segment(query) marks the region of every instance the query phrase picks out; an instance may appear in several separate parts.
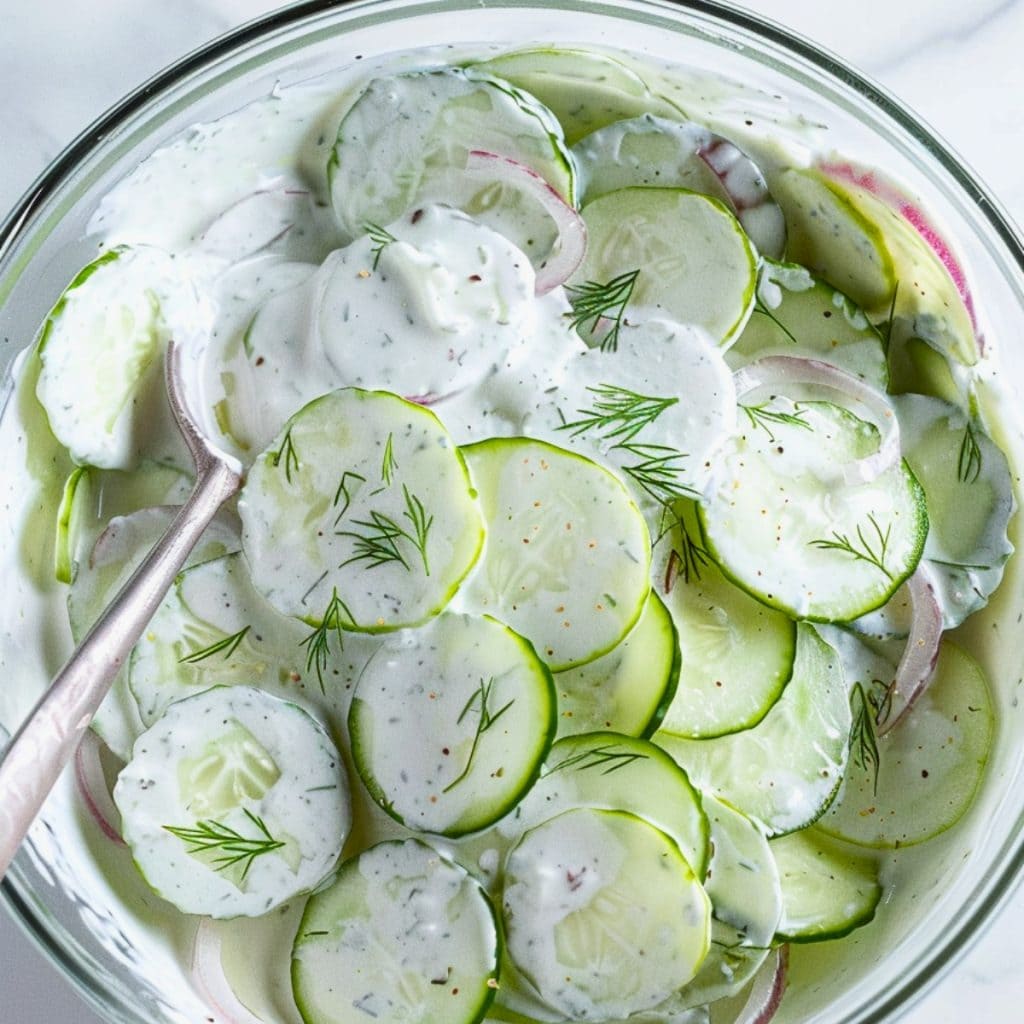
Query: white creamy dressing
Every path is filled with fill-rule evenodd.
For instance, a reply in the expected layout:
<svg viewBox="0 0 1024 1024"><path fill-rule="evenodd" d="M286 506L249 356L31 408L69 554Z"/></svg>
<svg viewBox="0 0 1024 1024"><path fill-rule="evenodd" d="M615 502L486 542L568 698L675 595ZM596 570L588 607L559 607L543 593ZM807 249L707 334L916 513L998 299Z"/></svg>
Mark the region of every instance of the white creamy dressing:
<svg viewBox="0 0 1024 1024"><path fill-rule="evenodd" d="M198 407L212 411L210 429L249 462L305 400L349 382L391 387L411 397L436 399L435 410L459 443L544 425L555 444L568 440L549 417L551 407L581 409L580 381L604 383L600 369L577 378L580 364L601 364L602 354L586 351L566 321L562 294L532 299L530 264L501 238L460 215L431 206L420 223L389 228L401 240L383 247L376 269L371 244L365 237L346 249L327 212L324 167L338 120L357 92L356 74L283 90L157 150L102 201L89 227L107 246L149 244L185 253L201 271L217 311L200 377L193 383ZM17 388L0 428L0 484L5 512L0 540L8 591L2 618L0 723L18 722L70 647L62 589L53 582L48 557L53 514L70 464L50 439L29 387ZM68 832L58 845L49 831L37 826L28 855L39 870L60 874L71 889L87 891L101 920L126 914L131 954L178 1001L192 924L164 907L155 908L124 850L104 842L93 822L80 818L65 782L50 804ZM269 1020L296 1021L287 972L287 954L300 908L293 904L262 920L222 923L225 967L244 1002ZM656 86L685 94L687 109L766 158L800 162L799 144L765 141L765 125L777 119L775 98L761 97L756 129L747 124L751 93L671 68ZM670 366L671 388L687 401L687 428L704 428L709 452L734 413L728 382L705 347L696 338L680 364ZM354 801L376 835L401 834L401 829L370 805L350 769ZM930 855L915 850L896 867L887 857L886 877L897 896ZM196 1020L182 993L180 1011L167 1008L168 1019ZM31 385L35 359L24 357L16 373ZM937 843L936 863L955 858L955 844ZM792 134L792 119L784 114L779 131ZM812 147L817 126L806 126L805 141ZM480 866L493 865L492 851L483 850ZM297 181L317 183L310 191L292 187ZM855 957L862 940L856 935L849 941ZM438 364L425 350L447 353ZM403 325L403 305L415 312ZM694 411L710 393L704 413Z"/></svg>

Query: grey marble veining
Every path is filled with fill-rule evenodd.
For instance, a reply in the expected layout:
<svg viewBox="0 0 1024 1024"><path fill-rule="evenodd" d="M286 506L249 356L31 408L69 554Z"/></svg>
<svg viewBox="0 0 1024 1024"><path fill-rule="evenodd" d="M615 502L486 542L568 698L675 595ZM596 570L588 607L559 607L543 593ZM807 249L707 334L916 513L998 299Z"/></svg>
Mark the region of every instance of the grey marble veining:
<svg viewBox="0 0 1024 1024"><path fill-rule="evenodd" d="M921 114L985 180L1019 223L1024 223L1024 122L1021 99L1024 95L1024 0L865 0L841 5L825 0L756 0L746 6L815 40L865 70ZM63 146L124 93L174 59L230 27L280 6L273 0L51 0L4 4L0 42L0 63L3 98L0 108L0 217ZM905 1024L1013 1024L1024 1019L1024 950L1019 929L1024 916L1024 894L1021 890L956 968L905 1017ZM0 1019L7 1024L88 1024L96 1019L34 950L13 923L0 914Z"/></svg>

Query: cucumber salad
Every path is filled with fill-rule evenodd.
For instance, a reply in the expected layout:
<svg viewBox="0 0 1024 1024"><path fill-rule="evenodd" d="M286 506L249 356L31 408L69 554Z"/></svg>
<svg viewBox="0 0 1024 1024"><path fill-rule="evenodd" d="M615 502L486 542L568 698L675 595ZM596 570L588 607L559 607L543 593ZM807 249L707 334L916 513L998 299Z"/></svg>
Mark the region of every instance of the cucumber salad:
<svg viewBox="0 0 1024 1024"><path fill-rule="evenodd" d="M190 401L209 437L246 467L245 485L193 553L118 678L77 758L80 799L114 858L145 881L158 918L195 936L185 966L214 1021L276 1024L551 1022L766 1024L809 947L880 927L898 858L958 824L981 784L995 726L988 681L958 627L990 600L1012 553L1013 475L975 393L986 354L965 272L941 230L898 183L837 153L794 145L750 116L714 119L627 54L540 45L511 52L408 52L275 94L159 148L103 198L89 226L99 252L66 287L20 370L16 415L61 477L59 501L23 526L33 571L59 588L78 640L166 527L193 481L164 396L163 358L170 339L184 355Z"/></svg>

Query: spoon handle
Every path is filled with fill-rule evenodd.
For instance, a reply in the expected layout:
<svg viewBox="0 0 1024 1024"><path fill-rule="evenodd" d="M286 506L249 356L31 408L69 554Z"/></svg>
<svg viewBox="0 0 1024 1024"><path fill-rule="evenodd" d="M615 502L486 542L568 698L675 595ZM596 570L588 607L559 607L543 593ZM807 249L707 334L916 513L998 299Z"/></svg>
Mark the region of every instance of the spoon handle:
<svg viewBox="0 0 1024 1024"><path fill-rule="evenodd" d="M0 759L0 879L4 875L23 838L129 654L149 622L193 548L225 500L240 487L240 472L229 463L207 458L201 466L194 489L168 529L94 625L16 733Z"/></svg>

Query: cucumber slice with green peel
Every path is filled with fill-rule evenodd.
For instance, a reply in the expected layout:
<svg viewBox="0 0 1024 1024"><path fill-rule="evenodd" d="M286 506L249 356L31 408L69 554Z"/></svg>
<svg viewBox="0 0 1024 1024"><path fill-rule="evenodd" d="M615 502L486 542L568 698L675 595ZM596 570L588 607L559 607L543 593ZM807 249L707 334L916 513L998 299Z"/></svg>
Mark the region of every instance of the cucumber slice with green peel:
<svg viewBox="0 0 1024 1024"><path fill-rule="evenodd" d="M884 604L916 568L924 547L929 522L923 490L905 462L896 463L869 482L850 484L837 477L836 469L878 450L877 429L839 406L817 402L799 403L778 397L760 404L741 406L751 423L719 460L715 476L699 509L708 552L732 580L766 604L811 621L850 621Z"/></svg>
<svg viewBox="0 0 1024 1024"><path fill-rule="evenodd" d="M645 520L623 484L608 470L575 453L530 438L502 438L482 442L462 448L487 524L487 544L480 564L465 585L461 599L467 610L494 615L529 640L554 673L595 659L614 648L639 619L649 592L650 542Z"/></svg>
<svg viewBox="0 0 1024 1024"><path fill-rule="evenodd" d="M292 984L296 1003L305 1024L346 1024L364 1017L386 1024L476 1024L483 1019L498 988L498 960L501 944L495 914L485 891L463 868L423 842L413 840L381 842L343 864L333 885L309 898L292 950Z"/></svg>
<svg viewBox="0 0 1024 1024"><path fill-rule="evenodd" d="M81 561L68 592L67 604L70 627L74 642L79 644L93 624L170 525L178 509L174 507L157 507L140 510L129 515L114 518L96 541L88 558ZM136 701L128 685L128 671L126 665L115 678L110 691L93 718L91 726L117 757L124 761L129 759L134 741L145 728ZM186 562L186 567L239 549L239 541L235 529L222 518L217 518L210 525Z"/></svg>
<svg viewBox="0 0 1024 1024"><path fill-rule="evenodd" d="M130 760L120 774L112 794L123 819L122 833L142 874L157 893L184 912L222 918L260 915L321 883L334 868L351 824L348 786L340 756L324 728L300 707L250 687L215 687L170 705L162 717L136 740Z"/></svg>
<svg viewBox="0 0 1024 1024"><path fill-rule="evenodd" d="M762 720L781 695L792 674L796 648L796 623L787 615L764 604L728 580L709 558L694 503L681 501L672 506L677 522L665 538L671 543L670 559L682 568L665 599L678 633L680 646L680 683L661 723L661 732L688 738L710 738L750 728Z"/></svg>
<svg viewBox="0 0 1024 1024"><path fill-rule="evenodd" d="M896 317L905 320L914 335L926 341L944 356L967 366L977 364L979 353L973 317L949 272L929 242L899 209L895 209L867 189L849 181L833 182L832 188L847 197L859 213L878 227L892 258L897 282L893 301L883 308L872 311L882 316L892 310Z"/></svg>
<svg viewBox="0 0 1024 1024"><path fill-rule="evenodd" d="M813 276L808 270L798 264L762 259L758 277L757 300L753 313L743 332L726 355L732 369L738 369L748 362L767 355L805 356L826 361L858 377L883 392L888 384L888 369L883 337L856 305L840 291Z"/></svg>
<svg viewBox="0 0 1024 1024"><path fill-rule="evenodd" d="M531 48L501 55L469 66L474 69L504 80L533 96L553 113L561 125L567 145L572 145L588 133L624 119L655 111L669 118L683 116L681 111L668 101L651 93L643 79L626 65L604 54L575 49L547 48Z"/></svg>
<svg viewBox="0 0 1024 1024"><path fill-rule="evenodd" d="M808 624L799 624L793 675L777 702L759 724L744 731L712 739L690 740L659 732L652 739L681 765L696 785L734 806L774 835L797 831L818 819L832 801L841 782L847 758L852 715L841 663L835 651Z"/></svg>
<svg viewBox="0 0 1024 1024"><path fill-rule="evenodd" d="M342 120L328 168L332 202L343 230L354 238L367 232L367 225L387 225L426 201L456 206L512 240L537 263L547 255L557 236L555 224L532 198L464 172L470 151L485 151L516 160L537 173L570 205L575 205L576 185L573 163L554 115L531 97L501 81L472 69L442 68L373 79Z"/></svg>
<svg viewBox="0 0 1024 1024"><path fill-rule="evenodd" d="M443 610L478 557L483 540L483 524L463 459L434 413L389 393L349 388L332 392L306 405L290 419L272 447L256 458L239 499L243 544L255 585L279 611L324 628L382 632L423 623Z"/></svg>
<svg viewBox="0 0 1024 1024"><path fill-rule="evenodd" d="M737 994L746 986L768 955L782 912L782 897L777 866L767 840L759 827L735 809L707 794L702 794L702 802L710 823L712 856L704 885L712 906L712 933L708 955L694 979L654 1009L657 1021L684 1019L685 1012Z"/></svg>
<svg viewBox="0 0 1024 1024"><path fill-rule="evenodd" d="M656 593L652 589L637 624L612 651L585 665L558 673L553 677L558 699L557 733L559 737L597 730L605 730L645 738L657 729L675 693L680 670L679 639L670 614Z"/></svg>
<svg viewBox="0 0 1024 1024"><path fill-rule="evenodd" d="M577 808L554 817L526 833L508 856L502 905L508 954L545 1004L572 1020L601 1021L653 1008L694 976L707 955L710 933L710 902L692 870L671 839L644 820L625 812Z"/></svg>
<svg viewBox="0 0 1024 1024"><path fill-rule="evenodd" d="M953 364L928 343L911 335L902 321L895 320L883 328L886 334L888 347L887 358L889 370L889 391L893 394L914 393L931 395L956 405L963 405L964 395L970 390L963 367L955 368Z"/></svg>
<svg viewBox="0 0 1024 1024"><path fill-rule="evenodd" d="M673 839L699 879L705 877L709 855L709 825L701 804L701 797L684 772L661 748L648 741L611 732L597 732L562 738L552 746L540 778L514 811L498 824L497 833L513 843L527 830L558 813L576 807L624 811L646 820Z"/></svg>
<svg viewBox="0 0 1024 1024"><path fill-rule="evenodd" d="M686 189L633 187L608 193L586 204L581 211L588 230L587 255L567 285L578 318L583 297L591 307L597 299L605 299L605 314L637 322L643 319L666 319L703 328L720 347L728 347L742 331L754 305L757 255L734 215L719 201ZM633 276L627 295L620 283Z"/></svg>
<svg viewBox="0 0 1024 1024"><path fill-rule="evenodd" d="M79 563L91 549L98 536L112 519L154 506L182 504L187 498L192 486L191 476L176 467L142 459L133 471L104 470L86 466L77 467L67 478L58 515L55 551L55 568L58 581L71 584Z"/></svg>
<svg viewBox="0 0 1024 1024"><path fill-rule="evenodd" d="M215 685L252 685L283 698L305 694L335 698L334 686L342 679L337 661L356 660L364 665L377 646L375 638L348 633L336 658L332 636L332 657L317 662L308 650L309 627L273 608L253 586L243 556L238 552L194 566L181 574L132 652L129 667L129 685L144 723L152 726L170 703Z"/></svg>
<svg viewBox="0 0 1024 1024"><path fill-rule="evenodd" d="M443 614L424 629L387 638L363 671L351 703L348 722L355 766L374 799L389 814L412 829L456 836L478 831L507 814L534 782L554 736L556 703L550 672L523 638L492 618Z"/></svg>
<svg viewBox="0 0 1024 1024"><path fill-rule="evenodd" d="M940 399L906 393L891 398L901 426L901 446L906 460L926 494L930 527L923 556L931 562L960 567L991 568L1003 565L1014 550L1007 536L1007 525L1016 507L1009 464L1003 451L991 440L980 423L956 407Z"/></svg>
<svg viewBox="0 0 1024 1024"><path fill-rule="evenodd" d="M579 167L585 203L613 190L634 186L685 188L713 197L732 209L760 254L780 258L785 248L786 228L782 212L772 199L761 170L737 145L699 124L649 114L610 124L578 141L572 149Z"/></svg>
<svg viewBox="0 0 1024 1024"><path fill-rule="evenodd" d="M881 227L861 210L846 190L814 168L788 168L770 180L772 191L783 210L788 228L788 258L809 268L869 312L887 312L897 285L898 272Z"/></svg>
<svg viewBox="0 0 1024 1024"><path fill-rule="evenodd" d="M71 282L47 318L38 346L41 368L36 391L55 437L66 446L75 462L107 468L132 469L143 452L153 453L154 444L172 444L168 454L175 462L188 466L187 455L174 427L165 394L162 367L163 350L172 333L181 345L205 343L213 313L183 261L152 247L113 248L83 269Z"/></svg>
<svg viewBox="0 0 1024 1024"><path fill-rule="evenodd" d="M616 470L647 515L653 531L659 530L666 506L678 497L699 495L707 483L715 457L736 430L735 382L721 350L699 329L664 320L648 320L635 326L623 324L617 335L614 349L589 348L575 354L566 365L564 381L543 396L525 422L525 432L600 458Z"/></svg>
<svg viewBox="0 0 1024 1024"><path fill-rule="evenodd" d="M886 734L877 738L877 758L850 762L839 798L818 823L823 832L863 846L894 849L923 842L951 828L969 808L982 778L994 734L994 715L989 686L980 666L966 652L948 640L942 641L934 680L918 698L911 712Z"/></svg>
<svg viewBox="0 0 1024 1024"><path fill-rule="evenodd" d="M773 839L769 846L776 860L781 887L783 910L776 937L777 941L804 943L837 939L872 921L883 892L877 860L847 848L812 828L794 834Z"/></svg>

